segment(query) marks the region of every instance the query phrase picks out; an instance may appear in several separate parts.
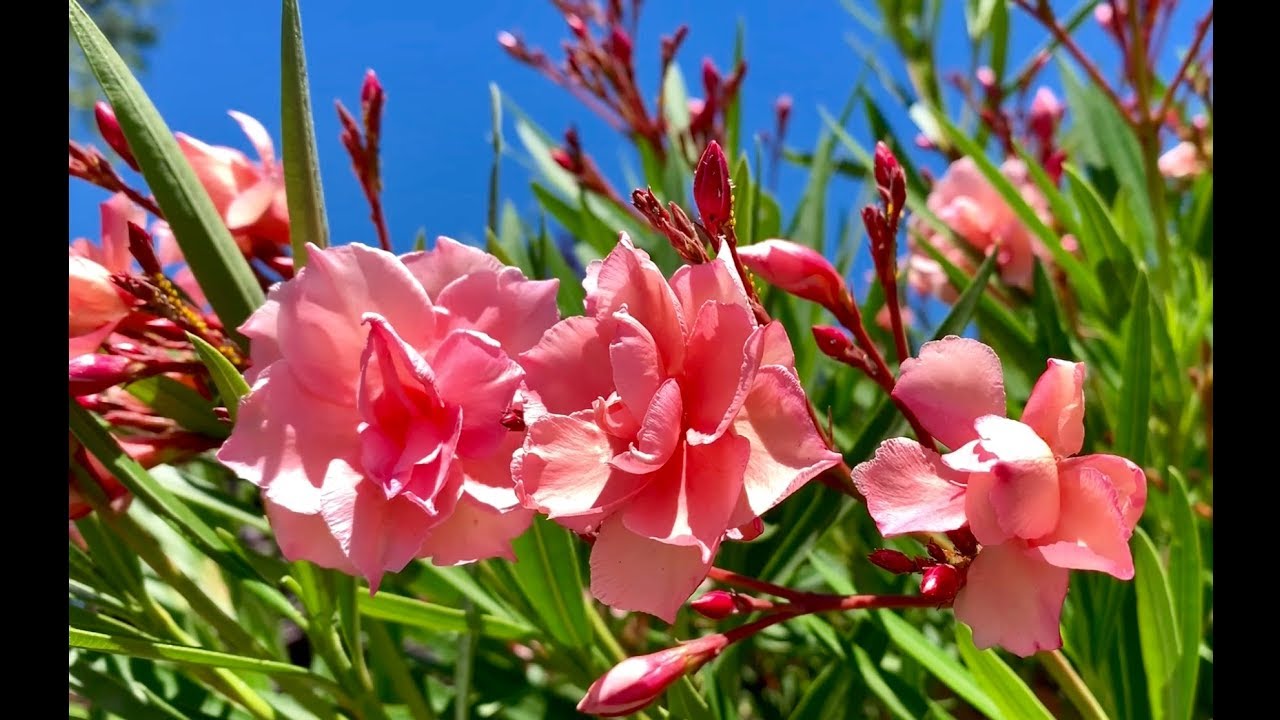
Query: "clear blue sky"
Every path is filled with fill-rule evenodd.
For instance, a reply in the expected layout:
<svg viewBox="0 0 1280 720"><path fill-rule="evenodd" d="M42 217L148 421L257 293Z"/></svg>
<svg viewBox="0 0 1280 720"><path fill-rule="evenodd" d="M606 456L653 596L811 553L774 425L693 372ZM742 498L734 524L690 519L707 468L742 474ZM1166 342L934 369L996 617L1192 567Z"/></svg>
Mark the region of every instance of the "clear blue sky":
<svg viewBox="0 0 1280 720"><path fill-rule="evenodd" d="M375 242L366 205L341 144L333 102L339 98L358 113L359 89L366 67L377 71L388 94L383 143L384 204L396 249L408 249L418 228L472 242L483 236L490 157L489 83L495 82L554 137L576 123L587 149L624 193L621 158L638 168L622 139L559 88L507 56L494 40L498 30L511 30L560 59L559 43L569 32L553 6L540 0L487 0L389 3L303 0L301 6L326 201L333 242ZM887 70L905 82L905 73L887 40L870 35L837 0L729 2L725 0L651 0L645 2L636 49L645 89L656 88L658 38L683 22L692 27L679 61L692 89L697 88L702 57L710 57L724 70L730 62L738 18L745 20L748 71L744 92L743 138L773 127L773 102L781 92L795 99L788 145L811 149L823 127L818 107L836 113L859 77L878 90L885 108L893 108L846 39L851 33L884 56ZM270 0L163 0L157 13L160 40L149 55L150 69L139 78L171 128L213 143L253 151L226 111L241 110L261 120L279 144L279 4ZM946 0L938 53L941 68L966 71L971 67L961 1ZM70 181L70 237L98 237L98 204L107 194L80 181ZM1171 73L1207 1L1180 3L1160 67ZM1009 67L1020 68L1044 37L1043 30L1014 9ZM528 189L529 173L513 157L504 163L502 192L530 218L536 206ZM1111 77L1119 66L1112 46L1090 17L1076 37ZM803 172L783 167L779 196L788 213L802 190ZM829 200L834 212L851 210L858 197L852 183L835 183ZM895 110L891 119L904 142L916 135L908 117ZM860 116L848 129L866 146L874 142ZM94 130L72 127L73 138L102 145ZM1057 70L1051 63L1040 80L1057 89ZM919 157L937 174L944 169L935 155ZM522 152L508 125L510 151ZM1062 15L1077 3L1054 3Z"/></svg>

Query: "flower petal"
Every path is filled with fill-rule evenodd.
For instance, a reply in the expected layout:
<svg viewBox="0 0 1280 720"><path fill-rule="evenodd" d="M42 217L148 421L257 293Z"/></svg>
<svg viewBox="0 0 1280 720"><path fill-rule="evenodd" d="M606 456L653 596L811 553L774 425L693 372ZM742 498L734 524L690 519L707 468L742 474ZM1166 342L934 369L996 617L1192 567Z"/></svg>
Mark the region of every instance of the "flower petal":
<svg viewBox="0 0 1280 720"><path fill-rule="evenodd" d="M1096 454L1066 459L1059 464L1059 472L1064 474L1073 472L1083 467L1089 467L1106 476L1117 491L1117 505L1120 511L1124 527L1131 532L1136 525L1144 510L1147 496L1147 481L1142 469L1127 459L1118 456L1103 454Z"/></svg>
<svg viewBox="0 0 1280 720"><path fill-rule="evenodd" d="M604 523L594 544L590 559L592 594L602 602L617 609L650 613L669 623L674 622L677 612L707 575L711 564L697 547L672 545L639 536L626 529L621 519L615 517Z"/></svg>
<svg viewBox="0 0 1280 720"><path fill-rule="evenodd" d="M828 448L818 433L808 412L808 401L794 373L775 364L759 368L752 388L733 426L733 432L751 442L751 452L744 475L742 500L730 523L735 526L745 524L775 506L814 477L841 461L841 456Z"/></svg>
<svg viewBox="0 0 1280 720"><path fill-rule="evenodd" d="M559 280L530 281L516 268L506 267L497 273L486 270L473 271L452 281L433 297L437 305L449 310L449 329L470 329L485 333L500 343L505 351L513 356L532 347L559 318L556 296Z"/></svg>
<svg viewBox="0 0 1280 720"><path fill-rule="evenodd" d="M417 555L432 524L422 506L404 497L397 497L389 500L374 483L359 482L354 484L326 483L322 493L321 512L333 535L360 575L368 580L372 592L376 592L384 573L400 571Z"/></svg>
<svg viewBox="0 0 1280 720"><path fill-rule="evenodd" d="M1041 650L1052 650L1062 647L1059 619L1068 584L1068 571L1048 564L1035 552L1015 543L1008 543L983 547L968 569L966 585L957 595L954 605L956 618L972 627L975 647L982 649L999 646L1022 657L1028 657Z"/></svg>
<svg viewBox="0 0 1280 720"><path fill-rule="evenodd" d="M432 249L402 255L401 260L422 286L432 299L436 299L443 289L452 282L471 273L487 271L500 274L505 266L495 257L483 251L441 235Z"/></svg>
<svg viewBox="0 0 1280 720"><path fill-rule="evenodd" d="M601 264L595 279L595 287L587 296L587 314L602 318L611 316L625 305L632 316L650 332L658 348L668 375L674 374L682 363L685 331L675 295L660 270L649 258L648 254L634 246L626 233L620 233L619 243Z"/></svg>
<svg viewBox="0 0 1280 720"><path fill-rule="evenodd" d="M357 571L330 531L322 515L298 513L276 503L264 499L264 505L271 528L283 556L291 562L306 560L321 566L354 575Z"/></svg>
<svg viewBox="0 0 1280 720"><path fill-rule="evenodd" d="M949 335L942 340L927 342L920 348L919 357L908 359L902 363L900 376L891 394L910 408L928 432L949 448L955 449L977 436L972 426L976 419L985 415L1005 415L1005 396L1002 371L999 359L991 348L975 340Z"/></svg>
<svg viewBox="0 0 1280 720"><path fill-rule="evenodd" d="M868 511L876 522L881 534L887 537L914 532L943 532L958 529L966 523L964 503L966 489L965 474L947 468L936 453L907 438L894 438L881 443L872 460L859 464L852 472L854 483L865 498Z"/></svg>
<svg viewBox="0 0 1280 720"><path fill-rule="evenodd" d="M1064 457L1078 453L1083 445L1085 404L1083 390L1085 375L1085 364L1049 359L1046 370L1037 381L1026 404L1021 421L1032 428L1042 437L1057 456Z"/></svg>
<svg viewBox="0 0 1280 720"><path fill-rule="evenodd" d="M520 505L520 501L515 491L511 470L511 463L514 453L523 446L524 432L508 432L493 452L482 458L459 458L464 476L464 486L466 494L473 500L498 511L504 511Z"/></svg>
<svg viewBox="0 0 1280 720"><path fill-rule="evenodd" d="M727 529L729 517L738 502L742 486L739 480L745 471L750 451L749 442L741 437L727 435L708 445L685 445L653 477L652 482L633 498L622 513L623 522L627 529L638 535L673 545L692 545L701 549L704 561L710 562L712 553Z"/></svg>
<svg viewBox="0 0 1280 720"><path fill-rule="evenodd" d="M1046 536L1036 541L1037 548L1046 561L1058 567L1106 572L1122 580L1132 580L1134 568L1128 541L1132 531L1123 524L1116 488L1105 474L1088 465L1076 465L1061 474L1062 513L1056 528Z"/></svg>
<svg viewBox="0 0 1280 720"><path fill-rule="evenodd" d="M223 218L229 231L236 232L246 230L255 224L267 211L271 206L279 184L273 179L264 177L235 196L226 207Z"/></svg>
<svg viewBox="0 0 1280 720"><path fill-rule="evenodd" d="M648 410L654 394L667 377L656 345L651 334L623 308L612 315L616 322L613 338L609 346L609 353L616 392L633 417L642 417Z"/></svg>
<svg viewBox="0 0 1280 720"><path fill-rule="evenodd" d="M469 563L484 559L500 557L514 562L516 558L510 543L528 528L534 513L522 508L499 511L464 493L450 516L430 529L418 555L430 558L432 563L438 566L451 566Z"/></svg>
<svg viewBox="0 0 1280 720"><path fill-rule="evenodd" d="M512 462L512 473L519 494L526 506L543 512L553 519L563 516L571 516L610 511L631 497L651 480L646 476L638 476L613 468L608 462L619 452L613 440L595 424L576 417L547 414L529 426L523 449L517 452Z"/></svg>
<svg viewBox="0 0 1280 720"><path fill-rule="evenodd" d="M463 415L463 433L458 446L458 453L465 457L481 457L492 453L509 432L500 422L511 405L516 391L523 377L523 371L493 338L473 331L455 330L448 335L438 348L433 363L441 399L447 404L460 407Z"/></svg>
<svg viewBox="0 0 1280 720"><path fill-rule="evenodd" d="M680 439L681 421L684 414L680 386L675 379L668 379L654 394L650 405L640 425L639 433L626 451L618 454L609 462L612 466L623 471L639 475L653 472L666 465L678 448Z"/></svg>
<svg viewBox="0 0 1280 720"><path fill-rule="evenodd" d="M146 212L123 193L116 193L108 200L100 204L101 236L102 243L100 259L94 257L111 273L129 273L133 261L129 246L129 237L128 224L132 223L145 228Z"/></svg>
<svg viewBox="0 0 1280 720"><path fill-rule="evenodd" d="M1028 425L999 416L992 415L981 418L974 424L981 438L982 450L998 458L990 470L993 479L989 499L997 520L1004 532L1028 540L1037 538L1051 531L1058 522L1060 507L1060 494L1056 461L1047 445Z"/></svg>
<svg viewBox="0 0 1280 720"><path fill-rule="evenodd" d="M257 152L265 168L273 168L276 162L272 140L265 128L258 120L244 113L232 110L228 113L240 126Z"/></svg>
<svg viewBox="0 0 1280 720"><path fill-rule="evenodd" d="M565 319L548 329L536 345L519 356L519 362L526 372L525 382L529 389L538 395L541 402L550 413L567 414L592 407L595 399L610 396L615 388L610 362L609 341L613 336L614 319L599 320L592 317L575 316Z"/></svg>
<svg viewBox="0 0 1280 720"><path fill-rule="evenodd" d="M689 334L685 363L683 387L687 398L688 443L706 444L718 440L733 423L753 385L763 349L763 330L757 330L751 313L742 306L712 301L703 305Z"/></svg>
<svg viewBox="0 0 1280 720"><path fill-rule="evenodd" d="M692 328L703 305L709 300L736 305L750 312L750 307L741 280L730 263L727 249L710 262L694 265L683 265L671 276L670 285L677 299L685 327Z"/></svg>

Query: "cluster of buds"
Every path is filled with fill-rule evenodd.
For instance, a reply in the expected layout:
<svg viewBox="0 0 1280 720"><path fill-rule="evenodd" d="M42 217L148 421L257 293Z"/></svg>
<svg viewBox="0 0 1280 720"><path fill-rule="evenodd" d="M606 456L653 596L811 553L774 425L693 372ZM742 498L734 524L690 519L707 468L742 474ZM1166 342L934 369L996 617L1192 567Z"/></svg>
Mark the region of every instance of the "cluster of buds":
<svg viewBox="0 0 1280 720"><path fill-rule="evenodd" d="M1035 92L1027 108L1012 111L1005 107L1007 97L1006 88L999 83L993 70L984 66L975 71L975 79L982 96L975 97L973 89L963 75L955 74L951 75L951 82L963 93L983 124L1000 142L1007 157L1017 157L1015 146L1021 143L1034 147L1040 163L1055 184L1061 175L1066 156L1057 143L1056 134L1065 113L1065 106L1048 87L1041 86ZM1024 99L1030 87L1030 81L1048 58L1045 54L1042 61L1039 56L1013 85L1019 92L1019 97Z"/></svg>
<svg viewBox="0 0 1280 720"><path fill-rule="evenodd" d="M968 527L946 533L954 548L946 548L931 539L926 545L927 556L909 556L896 550L880 549L869 554L868 558L871 563L893 574L921 574L920 592L922 596L941 605L951 602L964 584L968 567L979 550L979 545Z"/></svg>
<svg viewBox="0 0 1280 720"><path fill-rule="evenodd" d="M563 43L565 61L557 66L542 50L530 47L513 33L504 31L498 34L498 42L513 58L532 67L556 84L562 86L616 130L647 143L660 159L665 159L669 149L666 143L668 131L661 83L651 112L637 80L633 37L636 31L641 3L633 0L625 10L621 0L611 0L603 7L591 1L552 0L565 19L572 37ZM720 136L723 131L723 115L737 95L745 72L745 64L740 62L727 77L722 76L710 60L705 60L703 66L704 99L689 101L690 126L688 130L697 145ZM688 32L687 26L681 26L672 34L661 38L660 82L665 78Z"/></svg>
<svg viewBox="0 0 1280 720"><path fill-rule="evenodd" d="M381 248L389 252L392 250L381 201L380 148L382 117L386 98L384 90L374 71L370 69L366 73L361 91L361 123L357 122L340 100L335 102L341 127L340 140L351 158L353 170L371 209L371 219L375 227Z"/></svg>
<svg viewBox="0 0 1280 720"><path fill-rule="evenodd" d="M564 135L564 144L552 150L551 157L562 169L574 176L581 188L586 191L600 196L625 209L629 209L617 192L603 176L594 160L583 149L576 128L569 126Z"/></svg>
<svg viewBox="0 0 1280 720"><path fill-rule="evenodd" d="M632 192L632 204L644 217L652 228L665 236L682 259L689 264L700 264L709 261L707 249L698 228L679 205L673 201L668 203L668 209L664 207L651 190L651 187L643 190L637 189Z"/></svg>

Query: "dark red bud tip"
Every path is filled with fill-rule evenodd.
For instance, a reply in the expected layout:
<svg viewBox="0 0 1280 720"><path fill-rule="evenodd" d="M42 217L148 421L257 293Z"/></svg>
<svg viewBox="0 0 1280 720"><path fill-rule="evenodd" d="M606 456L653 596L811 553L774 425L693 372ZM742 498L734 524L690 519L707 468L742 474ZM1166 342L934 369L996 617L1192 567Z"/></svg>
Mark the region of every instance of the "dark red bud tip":
<svg viewBox="0 0 1280 720"><path fill-rule="evenodd" d="M551 151L551 157L559 166L567 172L578 175L579 169L570 154L564 148L556 148Z"/></svg>
<svg viewBox="0 0 1280 720"><path fill-rule="evenodd" d="M960 588L960 574L953 566L943 564L932 566L924 571L920 587L921 595L940 603L953 599Z"/></svg>
<svg viewBox="0 0 1280 720"><path fill-rule="evenodd" d="M69 391L75 396L88 395L104 391L108 388L124 382L145 366L141 363L118 355L94 354L86 354L69 359Z"/></svg>
<svg viewBox="0 0 1280 720"><path fill-rule="evenodd" d="M383 94L383 88L374 70L367 70L361 92L361 99L362 103L367 104Z"/></svg>
<svg viewBox="0 0 1280 720"><path fill-rule="evenodd" d="M823 353L833 358L840 359L854 349L852 341L845 332L837 328L829 326L813 326L811 330L816 342Z"/></svg>
<svg viewBox="0 0 1280 720"><path fill-rule="evenodd" d="M731 593L721 590L713 590L703 595L690 603L690 607L696 612L703 616L713 620L723 619L735 613L737 609L735 599Z"/></svg>
<svg viewBox="0 0 1280 720"><path fill-rule="evenodd" d="M874 167L877 184L888 187L897 175L903 172L901 167L892 151L886 143L882 141L876 143L874 155Z"/></svg>
<svg viewBox="0 0 1280 720"><path fill-rule="evenodd" d="M947 532L947 536L953 543L957 551L968 557L972 557L977 554L979 545L975 537L972 532L967 526L960 529Z"/></svg>
<svg viewBox="0 0 1280 720"><path fill-rule="evenodd" d="M730 221L732 215L733 201L729 170L725 154L716 141L710 141L699 161L694 178L694 198L704 224L712 234L717 233L720 225Z"/></svg>
<svg viewBox="0 0 1280 720"><path fill-rule="evenodd" d="M139 167L128 145L114 112L110 105L103 101L98 101L95 105L95 120L101 135L106 143L124 160L126 164L136 172L140 172Z"/></svg>
<svg viewBox="0 0 1280 720"><path fill-rule="evenodd" d="M945 563L949 561L945 550L936 542L931 540L926 544L926 549L930 557L935 561L939 563Z"/></svg>
<svg viewBox="0 0 1280 720"><path fill-rule="evenodd" d="M888 549L878 549L869 555L870 562L883 569L895 574L904 574L918 571L917 563L912 559L899 551Z"/></svg>
<svg viewBox="0 0 1280 720"><path fill-rule="evenodd" d="M712 98L716 95L721 83L721 75L712 60L708 57L703 59L702 68L702 77L708 100Z"/></svg>
<svg viewBox="0 0 1280 720"><path fill-rule="evenodd" d="M793 98L788 94L784 94L779 96L775 102L775 111L780 118L784 118L788 116L793 108Z"/></svg>
<svg viewBox="0 0 1280 720"><path fill-rule="evenodd" d="M500 421L502 426L513 432L519 432L526 430L526 425L523 414L523 408L511 407L503 416Z"/></svg>
<svg viewBox="0 0 1280 720"><path fill-rule="evenodd" d="M610 50L615 58L625 67L629 67L631 63L633 50L633 42L629 35L619 26L615 25L611 30L609 44Z"/></svg>

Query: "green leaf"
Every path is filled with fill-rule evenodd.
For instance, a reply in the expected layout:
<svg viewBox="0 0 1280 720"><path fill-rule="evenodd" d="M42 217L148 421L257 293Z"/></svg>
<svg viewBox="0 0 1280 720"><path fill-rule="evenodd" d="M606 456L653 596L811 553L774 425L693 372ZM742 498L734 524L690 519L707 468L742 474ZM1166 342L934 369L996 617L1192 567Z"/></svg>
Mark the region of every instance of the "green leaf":
<svg viewBox="0 0 1280 720"><path fill-rule="evenodd" d="M226 438L230 433L230 427L218 420L213 413L213 404L190 387L168 376L158 375L133 382L124 387L127 392L150 407L159 415L175 420L186 429L217 438Z"/></svg>
<svg viewBox="0 0 1280 720"><path fill-rule="evenodd" d="M284 170L290 223L290 236L296 268L301 269L307 261L306 243L311 243L321 248L329 246L329 236L315 135L298 0L282 0L281 34L281 120Z"/></svg>
<svg viewBox="0 0 1280 720"><path fill-rule="evenodd" d="M679 718L683 720L717 720L706 701L696 689L688 675L684 675L670 688L667 695L667 702L674 718Z"/></svg>
<svg viewBox="0 0 1280 720"><path fill-rule="evenodd" d="M971 42L980 42L985 36L992 21L992 17L998 5L1002 5L1004 0L966 0L964 9L966 24Z"/></svg>
<svg viewBox="0 0 1280 720"><path fill-rule="evenodd" d="M733 171L733 201L736 235L748 244L754 241L754 228L755 214L752 210L752 198L758 191L753 185L750 169L746 153L743 153L736 164Z"/></svg>
<svg viewBox="0 0 1280 720"><path fill-rule="evenodd" d="M1137 269L1134 253L1123 240L1110 213L1090 183L1072 165L1064 165L1064 172L1070 180L1070 192L1080 212L1081 220L1079 227L1081 242L1087 253L1086 257L1096 266L1106 259L1111 261L1119 283L1122 287L1131 284L1133 275ZM1112 302L1111 307L1114 313L1120 306ZM1115 300L1115 295L1109 295L1108 300Z"/></svg>
<svg viewBox="0 0 1280 720"><path fill-rule="evenodd" d="M577 556L577 539L568 531L540 515L535 517L530 528L511 544L518 561L511 567L520 585L546 630L556 641L573 648L587 647L591 643L592 633Z"/></svg>
<svg viewBox="0 0 1280 720"><path fill-rule="evenodd" d="M84 698L91 698L94 709L100 712L109 712L119 717L134 720L192 720L189 714L179 710L161 698L144 684L136 681L127 685L125 679L107 674L91 667L81 655L69 669L69 688Z"/></svg>
<svg viewBox="0 0 1280 720"><path fill-rule="evenodd" d="M372 596L360 591L357 603L361 615L374 619L437 632L466 632L469 628L466 612L460 609L447 607L382 592ZM527 638L536 634L535 629L514 621L485 614L478 616L477 628L481 635L501 640L514 640Z"/></svg>
<svg viewBox="0 0 1280 720"><path fill-rule="evenodd" d="M1062 312L1053 283L1049 278L1043 262L1037 259L1034 266L1033 307L1036 318L1037 336L1037 345L1045 357L1068 359L1073 355L1062 317Z"/></svg>
<svg viewBox="0 0 1280 720"><path fill-rule="evenodd" d="M568 264L559 247L548 233L544 221L534 245L536 249L541 268L538 276L555 278L559 280L557 299L562 318L582 314L584 310L585 290L582 285L582 280Z"/></svg>
<svg viewBox="0 0 1280 720"><path fill-rule="evenodd" d="M1146 461L1146 452L1149 430L1152 363L1152 344L1147 277L1139 273L1134 289L1125 341L1119 415L1116 422L1116 452L1142 467Z"/></svg>
<svg viewBox="0 0 1280 720"><path fill-rule="evenodd" d="M1171 717L1176 709L1174 694L1177 690L1173 685L1175 672L1181 661L1181 650L1169 583L1155 546L1145 531L1140 527L1135 530L1133 543L1135 570L1134 582L1137 595L1137 614L1142 659L1147 678L1147 692L1154 720Z"/></svg>
<svg viewBox="0 0 1280 720"><path fill-rule="evenodd" d="M208 370L233 423L237 419L239 400L251 390L244 378L224 354L202 339L190 333L186 334L200 360Z"/></svg>
<svg viewBox="0 0 1280 720"><path fill-rule="evenodd" d="M487 227L496 237L499 233L498 222L498 212L500 189L500 167L503 148L502 123L502 98L500 89L496 83L490 83L491 117L492 121L491 136L493 155L489 180L489 187L487 219Z"/></svg>
<svg viewBox="0 0 1280 720"><path fill-rule="evenodd" d="M924 636L920 631L892 611L879 610L875 614L894 645L922 665L939 680L976 709L990 718L1002 718L999 706L975 680L968 670L948 654L938 645Z"/></svg>
<svg viewBox="0 0 1280 720"><path fill-rule="evenodd" d="M843 662L830 662L811 682L789 716L787 720L821 720L838 715L841 709L846 708L851 676Z"/></svg>
<svg viewBox="0 0 1280 720"><path fill-rule="evenodd" d="M853 505L852 499L818 483L812 483L813 489L807 492L812 493L801 506L803 510L795 521L787 524L784 532L770 547L769 559L758 576L771 582L786 583L797 568L805 562L809 551L817 541L821 534L837 524L839 520ZM797 494L797 502L804 496Z"/></svg>
<svg viewBox="0 0 1280 720"><path fill-rule="evenodd" d="M1002 716L1011 720L1039 718L1054 720L1052 716L1022 679L991 649L980 651L973 645L972 632L964 623L956 622L955 627L956 642L961 655L977 682L999 708Z"/></svg>
<svg viewBox="0 0 1280 720"><path fill-rule="evenodd" d="M1181 473L1175 468L1169 467L1170 501L1169 516L1172 523L1172 531L1169 552L1169 580L1182 651L1172 684L1175 702L1169 714L1178 720L1193 717L1200 664L1200 648L1203 631L1203 599L1202 556L1197 519Z"/></svg>
<svg viewBox="0 0 1280 720"><path fill-rule="evenodd" d="M177 241L185 259L222 323L238 342L244 339L230 328L238 328L265 299L262 290L217 210L186 160L175 138L124 62L89 16L75 0L69 0L70 28L84 52L87 61L113 108L127 142Z"/></svg>
<svg viewBox="0 0 1280 720"><path fill-rule="evenodd" d="M938 340L950 335L956 335L962 332L969 323L985 291L996 264L996 252L986 257L945 318L935 331L933 339Z"/></svg>
<svg viewBox="0 0 1280 720"><path fill-rule="evenodd" d="M855 644L852 649L858 672L867 686L885 706L889 713L899 720L915 720L915 716L884 678L880 671L865 649Z"/></svg>

